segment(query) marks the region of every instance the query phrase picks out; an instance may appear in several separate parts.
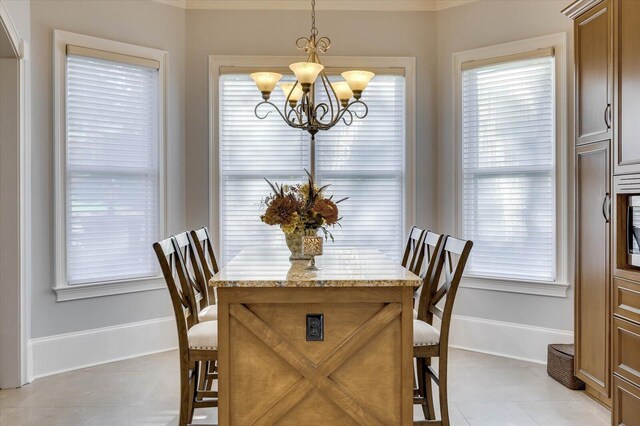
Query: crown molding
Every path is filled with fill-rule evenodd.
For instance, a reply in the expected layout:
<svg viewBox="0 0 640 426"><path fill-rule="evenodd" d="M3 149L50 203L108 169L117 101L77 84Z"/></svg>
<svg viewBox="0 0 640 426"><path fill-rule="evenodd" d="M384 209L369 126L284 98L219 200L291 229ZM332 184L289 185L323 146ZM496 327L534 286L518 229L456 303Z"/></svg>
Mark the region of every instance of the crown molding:
<svg viewBox="0 0 640 426"><path fill-rule="evenodd" d="M438 11L474 2L478 0L323 0L317 4L317 10L354 11ZM158 3L166 4L185 9L233 10L309 10L308 1L300 0L182 0L152 0Z"/></svg>

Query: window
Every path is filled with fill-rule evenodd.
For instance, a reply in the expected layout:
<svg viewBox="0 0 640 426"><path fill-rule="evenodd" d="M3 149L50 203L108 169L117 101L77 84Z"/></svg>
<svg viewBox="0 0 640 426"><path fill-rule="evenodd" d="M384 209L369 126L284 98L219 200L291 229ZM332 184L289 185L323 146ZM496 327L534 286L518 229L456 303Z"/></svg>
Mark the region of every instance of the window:
<svg viewBox="0 0 640 426"><path fill-rule="evenodd" d="M379 249L393 258L399 259L407 213L406 106L407 99L404 74L396 69L386 74L379 72L367 89L363 98L369 107L369 115L364 120L356 121L350 126L340 124L326 132L320 132L316 137L316 179L320 185L332 184L328 191L338 199L349 196L349 200L340 204L343 227L331 229L336 241L331 246L356 246ZM284 247L284 237L279 228L267 226L260 221L261 207L259 203L271 190L262 177L286 183L300 182L306 180L304 169L310 169L309 133L289 128L274 110L266 120L258 120L254 114L254 109L260 98L249 72L231 72L220 74L218 81L219 138L221 255L226 263L243 249L258 244ZM272 101L278 105L284 104L284 96L278 88L272 95Z"/></svg>
<svg viewBox="0 0 640 426"><path fill-rule="evenodd" d="M562 284L565 279L565 265L558 253L566 247L562 231L564 202L558 202L563 186L559 179L557 158L565 156L558 147L558 112L557 51L534 41L529 51L508 52L509 45L484 49L480 52L457 54L456 61L459 68L458 141L459 174L458 205L460 232L464 238L474 240L474 249L467 267L468 281L487 279L500 282ZM527 292L536 292L522 284ZM549 295L562 295L562 288L558 293ZM563 53L564 43L559 43ZM519 49L517 43L512 48Z"/></svg>
<svg viewBox="0 0 640 426"><path fill-rule="evenodd" d="M58 226L61 232L58 244L65 251L58 263L61 282L56 285L61 288L115 282L126 282L157 278L159 273L152 245L163 233L163 201L161 88L160 61L152 57L134 56L113 51L104 50L89 43L79 44L66 43L61 63L64 73L64 84L60 91L64 107L60 129L59 172Z"/></svg>

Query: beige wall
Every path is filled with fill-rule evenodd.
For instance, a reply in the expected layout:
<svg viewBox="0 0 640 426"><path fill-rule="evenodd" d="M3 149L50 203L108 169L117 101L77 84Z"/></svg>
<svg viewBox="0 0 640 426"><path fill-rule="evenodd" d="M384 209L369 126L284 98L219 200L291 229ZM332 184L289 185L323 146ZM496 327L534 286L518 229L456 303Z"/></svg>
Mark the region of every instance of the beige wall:
<svg viewBox="0 0 640 426"><path fill-rule="evenodd" d="M53 240L53 190L52 31L58 29L166 50L169 54L168 123L169 232L175 232L184 228L208 225L209 172L208 167L208 55L296 55L295 38L308 34L308 11L234 11L186 10L147 1L71 0L33 0L31 7L33 184L33 243L32 338L172 315L165 290L58 303L51 289L54 265ZM452 123L451 110L452 82L452 53L459 51L564 31L571 32L571 21L559 13L568 0L484 0L480 2L438 12L318 12L318 25L321 34L332 38L331 56L414 56L417 60L416 160L417 170L417 223L423 227L452 232ZM465 289L460 292L456 314L569 330L572 329L572 295L564 299ZM186 199L188 210L182 207Z"/></svg>
<svg viewBox="0 0 640 426"><path fill-rule="evenodd" d="M187 197L189 208L187 212L187 224L192 227L208 225L208 198L211 193L208 183L208 113L208 55L298 55L294 42L298 37L309 35L309 11L229 11L189 10L187 14L187 129ZM327 55L342 56L411 56L417 58L417 135L416 139L417 165L417 223L423 227L432 228L437 224L433 206L436 199L436 80L436 21L434 12L350 12L318 11L317 22L320 34L331 38L332 46Z"/></svg>
<svg viewBox="0 0 640 426"><path fill-rule="evenodd" d="M454 233L454 213L453 126L452 100L453 96L453 53L492 45L561 32L568 32L568 62L572 69L572 21L559 13L569 2L565 0L483 0L483 1L445 10L438 13L438 85L437 103L438 111L438 209L439 227L444 232ZM567 298L547 297L471 289L462 289L457 298L455 314L565 330L573 330L573 291L571 287ZM569 123L573 123L573 113L571 105L573 82L571 78L568 82ZM573 73L571 68L569 76Z"/></svg>
<svg viewBox="0 0 640 426"><path fill-rule="evenodd" d="M31 5L32 85L32 248L32 338L127 323L172 315L171 304L166 290L152 291L57 303L52 288L54 273L54 220L53 101L52 38L54 28L168 51L167 133L168 219L168 232L176 232L184 228L184 189L186 185L184 174L185 34L185 10L157 3L138 1L78 1L34 0Z"/></svg>

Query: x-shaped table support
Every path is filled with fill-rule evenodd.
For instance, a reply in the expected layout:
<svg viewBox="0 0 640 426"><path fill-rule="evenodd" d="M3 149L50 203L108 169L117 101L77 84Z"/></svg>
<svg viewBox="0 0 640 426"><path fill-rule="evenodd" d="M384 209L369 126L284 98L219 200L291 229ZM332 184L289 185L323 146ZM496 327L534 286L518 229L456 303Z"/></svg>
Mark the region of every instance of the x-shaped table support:
<svg viewBox="0 0 640 426"><path fill-rule="evenodd" d="M284 337L263 321L243 305L235 304L230 305L229 313L303 376L286 392L282 395L265 412L253 413L249 424L253 425L272 424L283 416L302 400L311 391L315 388L319 390L355 421L363 425L380 425L384 424L351 394L334 381L330 377L339 367L362 348L377 334L402 312L401 304L397 303L388 304L347 338L323 360L317 365L298 350Z"/></svg>

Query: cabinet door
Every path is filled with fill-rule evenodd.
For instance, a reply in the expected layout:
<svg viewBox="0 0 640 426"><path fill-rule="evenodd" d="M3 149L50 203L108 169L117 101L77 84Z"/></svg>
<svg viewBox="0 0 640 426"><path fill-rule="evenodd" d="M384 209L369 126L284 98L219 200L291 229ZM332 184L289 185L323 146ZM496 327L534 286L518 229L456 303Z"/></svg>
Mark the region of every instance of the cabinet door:
<svg viewBox="0 0 640 426"><path fill-rule="evenodd" d="M575 374L604 399L610 397L610 227L610 140L577 147L576 152L576 260L575 335L576 341Z"/></svg>
<svg viewBox="0 0 640 426"><path fill-rule="evenodd" d="M613 415L613 425L618 426L640 426L640 388L618 377L615 377L615 391Z"/></svg>
<svg viewBox="0 0 640 426"><path fill-rule="evenodd" d="M614 3L614 32L616 80L615 95L616 114L614 147L615 169L616 174L640 172L640 0L619 0Z"/></svg>
<svg viewBox="0 0 640 426"><path fill-rule="evenodd" d="M576 113L576 141L579 145L611 138L611 123L612 59L612 46L610 8L610 2L606 1L575 20L577 98Z"/></svg>
<svg viewBox="0 0 640 426"><path fill-rule="evenodd" d="M613 338L613 367L615 374L633 383L640 383L640 325L614 317Z"/></svg>

